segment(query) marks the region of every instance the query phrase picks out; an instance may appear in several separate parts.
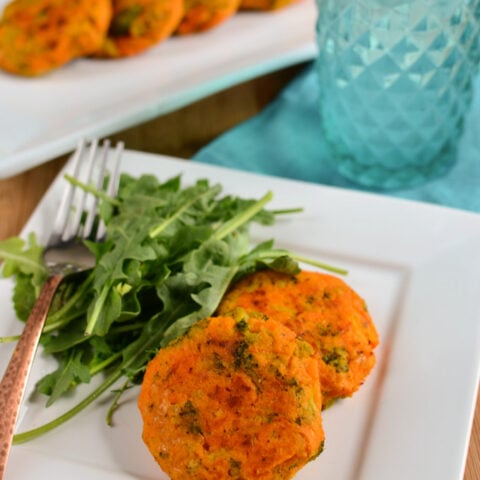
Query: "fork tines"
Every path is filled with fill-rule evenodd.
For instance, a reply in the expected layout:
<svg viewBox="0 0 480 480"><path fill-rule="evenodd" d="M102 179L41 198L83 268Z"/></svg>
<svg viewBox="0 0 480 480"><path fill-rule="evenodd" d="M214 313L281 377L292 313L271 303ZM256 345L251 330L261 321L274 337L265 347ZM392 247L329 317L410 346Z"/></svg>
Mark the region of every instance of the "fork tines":
<svg viewBox="0 0 480 480"><path fill-rule="evenodd" d="M67 167L68 173L75 179L98 191L103 191L110 196L115 196L117 192L120 160L124 146L123 142L118 142L112 154L110 142L107 138L100 146L99 140L95 139L88 143L84 140L80 141ZM75 237L90 238L99 240L105 235L105 225L98 217L98 196L90 195L83 189L69 182L68 186L65 190L62 198L52 232L52 236L65 241L72 241ZM76 206L75 211L71 211L72 205Z"/></svg>

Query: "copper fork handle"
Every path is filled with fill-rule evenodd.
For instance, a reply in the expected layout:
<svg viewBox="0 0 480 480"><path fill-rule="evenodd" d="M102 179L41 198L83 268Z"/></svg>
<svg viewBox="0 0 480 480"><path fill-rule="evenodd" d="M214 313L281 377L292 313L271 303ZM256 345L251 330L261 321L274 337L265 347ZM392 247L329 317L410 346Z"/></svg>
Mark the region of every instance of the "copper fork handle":
<svg viewBox="0 0 480 480"><path fill-rule="evenodd" d="M4 478L7 461L13 437L16 423L27 380L39 340L52 298L64 275L55 275L48 278L32 310L0 383L0 480Z"/></svg>

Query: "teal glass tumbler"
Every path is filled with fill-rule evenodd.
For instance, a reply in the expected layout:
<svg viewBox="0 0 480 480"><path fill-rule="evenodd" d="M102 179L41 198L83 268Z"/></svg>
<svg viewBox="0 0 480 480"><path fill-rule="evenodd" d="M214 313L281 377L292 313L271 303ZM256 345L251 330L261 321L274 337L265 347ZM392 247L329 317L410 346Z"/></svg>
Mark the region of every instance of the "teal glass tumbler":
<svg viewBox="0 0 480 480"><path fill-rule="evenodd" d="M480 58L480 0L317 0L318 14L316 36L318 47L316 66L319 85L319 105L323 134L329 148L329 154L337 169L342 175L359 184L380 189L397 189L418 185L446 173L455 162L465 116L472 101L472 84Z"/></svg>

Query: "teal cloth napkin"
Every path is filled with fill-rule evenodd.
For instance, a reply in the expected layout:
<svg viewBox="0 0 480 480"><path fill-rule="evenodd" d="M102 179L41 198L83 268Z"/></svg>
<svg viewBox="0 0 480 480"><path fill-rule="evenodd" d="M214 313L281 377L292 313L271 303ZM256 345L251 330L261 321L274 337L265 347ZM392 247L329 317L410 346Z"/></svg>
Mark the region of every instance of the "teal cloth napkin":
<svg viewBox="0 0 480 480"><path fill-rule="evenodd" d="M285 88L276 99L257 115L222 135L199 151L194 157L196 161L244 170L339 187L369 191L375 191L357 185L339 175L328 161L328 153L319 127L320 119L317 108L318 96L318 88L313 61L289 84ZM464 134L461 139L457 163L446 175L418 187L381 193L419 201L423 201L476 212L480 212L480 77L476 80L474 100L466 121Z"/></svg>

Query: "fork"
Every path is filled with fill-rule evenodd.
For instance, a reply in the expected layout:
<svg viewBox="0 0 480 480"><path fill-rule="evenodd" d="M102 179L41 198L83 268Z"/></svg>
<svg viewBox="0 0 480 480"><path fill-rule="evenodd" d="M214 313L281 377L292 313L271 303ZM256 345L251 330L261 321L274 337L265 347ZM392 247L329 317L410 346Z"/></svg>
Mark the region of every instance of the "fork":
<svg viewBox="0 0 480 480"><path fill-rule="evenodd" d="M53 227L44 251L44 260L48 270L48 277L26 323L0 384L0 480L4 478L8 456L12 442L16 423L31 366L52 299L58 286L67 274L84 270L94 265L94 257L80 240L90 238L101 241L106 233L103 221L95 222L98 217L98 198L87 193L70 182L65 188ZM87 184L93 184L97 190L102 190L110 196L116 195L119 181L119 167L123 146L122 142L118 143L113 153L113 166L109 170L109 181L106 175L109 155L111 152L110 143L107 139L100 145L97 139L88 144L81 140L67 167L71 167L73 177Z"/></svg>

